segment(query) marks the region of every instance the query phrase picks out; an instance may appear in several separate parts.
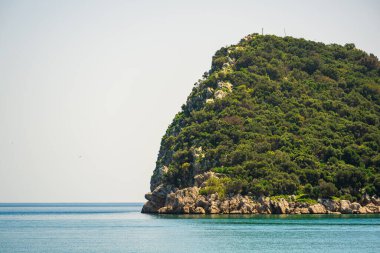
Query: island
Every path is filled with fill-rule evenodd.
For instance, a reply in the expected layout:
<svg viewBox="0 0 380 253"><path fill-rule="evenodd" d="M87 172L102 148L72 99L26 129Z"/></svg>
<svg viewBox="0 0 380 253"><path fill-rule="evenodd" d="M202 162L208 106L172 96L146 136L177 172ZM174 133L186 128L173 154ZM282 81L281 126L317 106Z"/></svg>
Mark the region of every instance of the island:
<svg viewBox="0 0 380 253"><path fill-rule="evenodd" d="M181 110L174 118L162 139L155 168L150 183L150 192L144 196L147 200L142 209L142 213L180 214L357 214L380 213L380 121L380 64L378 58L359 49L352 43L342 45L321 43L298 38L269 35L252 34L245 37L237 44L221 48L213 56L210 70L196 83Z"/></svg>

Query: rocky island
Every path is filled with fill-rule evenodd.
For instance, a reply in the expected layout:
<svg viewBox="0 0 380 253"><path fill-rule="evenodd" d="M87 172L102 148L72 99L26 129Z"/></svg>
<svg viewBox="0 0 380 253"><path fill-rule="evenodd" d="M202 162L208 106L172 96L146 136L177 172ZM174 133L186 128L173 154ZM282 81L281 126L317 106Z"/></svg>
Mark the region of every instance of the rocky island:
<svg viewBox="0 0 380 253"><path fill-rule="evenodd" d="M377 57L356 48L354 44L339 45L335 44L326 45L322 43L289 37L252 34L242 39L238 44L221 48L213 56L211 69L197 82L182 109L175 117L162 139L155 170L151 179L150 192L145 195L147 201L141 210L145 213L183 214L353 214L380 213L380 121L380 64Z"/></svg>

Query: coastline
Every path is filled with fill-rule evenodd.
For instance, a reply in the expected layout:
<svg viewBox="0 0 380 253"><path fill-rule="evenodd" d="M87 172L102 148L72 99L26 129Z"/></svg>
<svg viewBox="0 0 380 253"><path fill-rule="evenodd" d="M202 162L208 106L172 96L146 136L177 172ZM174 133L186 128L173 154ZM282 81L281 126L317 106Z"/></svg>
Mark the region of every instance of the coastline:
<svg viewBox="0 0 380 253"><path fill-rule="evenodd" d="M300 202L295 200L295 196L289 196L289 198L268 197L262 196L258 198L254 198L238 194L227 198L220 198L217 193L212 194L205 196L200 193L200 188L196 186L182 189L173 189L171 186L159 185L154 191L145 195L147 201L144 205L141 212L146 213L171 214L376 214L380 213L380 198L373 196L372 197L366 196L360 202L352 202L346 200L319 199L314 203Z"/></svg>
<svg viewBox="0 0 380 253"><path fill-rule="evenodd" d="M221 176L213 172L208 172L194 176L194 186L181 189L163 183L162 177L158 182L151 182L151 188L152 192L145 194L147 201L143 206L141 212L146 213L169 214L273 214L380 214L380 198L377 196L370 196L365 193L358 202L353 202L343 199L327 199L319 198L318 200L306 199L299 199L295 195L270 197L266 196L255 197L238 194L226 197L220 196L217 192L206 195L202 193L202 188L206 186L206 183L209 178Z"/></svg>

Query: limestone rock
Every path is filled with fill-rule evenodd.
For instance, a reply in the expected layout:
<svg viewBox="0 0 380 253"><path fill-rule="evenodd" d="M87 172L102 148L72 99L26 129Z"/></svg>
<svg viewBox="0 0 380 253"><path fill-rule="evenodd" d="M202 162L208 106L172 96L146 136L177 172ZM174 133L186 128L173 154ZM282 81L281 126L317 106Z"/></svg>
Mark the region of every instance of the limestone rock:
<svg viewBox="0 0 380 253"><path fill-rule="evenodd" d="M229 200L225 200L221 202L220 207L220 212L224 214L228 214L230 211L229 204Z"/></svg>
<svg viewBox="0 0 380 253"><path fill-rule="evenodd" d="M325 214L326 212L326 211L325 207L321 204L318 203L318 204L311 205L309 208L309 212L312 214Z"/></svg>
<svg viewBox="0 0 380 253"><path fill-rule="evenodd" d="M204 196L200 196L197 198L196 205L197 207L201 207L206 210L208 210L208 209L210 205L210 204L206 199Z"/></svg>
<svg viewBox="0 0 380 253"><path fill-rule="evenodd" d="M216 214L220 213L220 212L219 208L215 205L211 205L209 208L209 213L212 214Z"/></svg>
<svg viewBox="0 0 380 253"><path fill-rule="evenodd" d="M351 214L352 212L352 210L350 206L351 205L350 201L346 200L340 200L340 207L339 211L343 214Z"/></svg>
<svg viewBox="0 0 380 253"><path fill-rule="evenodd" d="M290 212L289 205L288 201L282 198L276 201L271 201L272 213L279 214L286 214Z"/></svg>
<svg viewBox="0 0 380 253"><path fill-rule="evenodd" d="M365 206L367 209L368 211L369 209L371 213L380 213L380 206L377 206L372 203L369 204Z"/></svg>
<svg viewBox="0 0 380 253"><path fill-rule="evenodd" d="M262 196L258 199L258 200L260 204L257 210L259 212L257 213L264 214L270 214L272 213L271 208L270 202L270 198Z"/></svg>
<svg viewBox="0 0 380 253"><path fill-rule="evenodd" d="M214 99L210 98L211 99L206 99L206 104L210 104L214 103Z"/></svg>
<svg viewBox="0 0 380 253"><path fill-rule="evenodd" d="M201 207L196 207L193 213L196 214L205 214L206 213L204 209Z"/></svg>
<svg viewBox="0 0 380 253"><path fill-rule="evenodd" d="M380 206L376 204L378 200L377 197L373 197L370 203L364 206L356 202L351 203L350 201L346 200L335 201L330 199L319 199L317 204L312 205L302 202L288 202L285 198L276 199L272 199L262 196L255 200L248 196L243 196L239 194L225 198L222 198L216 193L205 196L199 194L199 189L197 186L179 189L167 186L161 184L152 192L146 194L145 196L148 201L144 204L142 211L144 213L177 214L252 214L256 213L265 214L269 214L273 213L278 214L349 214L353 213L356 214L380 213ZM195 177L195 184L204 186L204 182L210 178L216 176L216 173L208 172Z"/></svg>
<svg viewBox="0 0 380 253"><path fill-rule="evenodd" d="M228 93L222 90L217 90L214 95L215 99L223 99L227 94Z"/></svg>
<svg viewBox="0 0 380 253"><path fill-rule="evenodd" d="M232 89L233 85L230 82L226 81L221 81L219 82L218 83L218 88L221 89L225 89L230 92L232 91Z"/></svg>
<svg viewBox="0 0 380 253"><path fill-rule="evenodd" d="M205 186L205 182L209 179L213 177L217 177L219 176L215 173L210 171L205 173L197 175L194 178L194 185L198 187L203 187Z"/></svg>
<svg viewBox="0 0 380 253"><path fill-rule="evenodd" d="M159 168L153 173L155 173L153 177L151 178L150 187L150 188L153 193L153 190L157 188L161 183L162 185L162 180L163 178L167 173L169 169L167 166L163 166Z"/></svg>
<svg viewBox="0 0 380 253"><path fill-rule="evenodd" d="M309 214L309 208L303 207L296 207L293 211L294 214Z"/></svg>
<svg viewBox="0 0 380 253"><path fill-rule="evenodd" d="M333 200L329 199L324 199L320 202L325 206L326 210L327 210L331 212L337 212L339 211L339 207L340 207L339 203Z"/></svg>
<svg viewBox="0 0 380 253"><path fill-rule="evenodd" d="M190 187L179 190L178 190L167 195L165 205L167 208L167 212L174 213L190 213L190 206L191 206L195 205L199 192L199 188L195 187Z"/></svg>
<svg viewBox="0 0 380 253"><path fill-rule="evenodd" d="M153 192L146 194L147 201L144 205L142 209L143 214L144 213L157 213L160 208L164 206L165 206L166 195L172 191L172 187L170 186L165 186L161 184L155 188Z"/></svg>
<svg viewBox="0 0 380 253"><path fill-rule="evenodd" d="M153 200L152 199L152 193L150 192L145 194L145 199L147 199L149 201Z"/></svg>
<svg viewBox="0 0 380 253"><path fill-rule="evenodd" d="M168 211L167 207L162 207L158 209L158 213L160 214L164 214L167 213L167 209Z"/></svg>
<svg viewBox="0 0 380 253"><path fill-rule="evenodd" d="M357 213L361 207L361 205L359 203L355 202L354 202L350 204L350 209L351 209L353 213Z"/></svg>
<svg viewBox="0 0 380 253"><path fill-rule="evenodd" d="M161 207L162 206L157 206L156 203L155 203L151 201L147 201L143 206L142 211L142 213L157 213L158 211Z"/></svg>
<svg viewBox="0 0 380 253"><path fill-rule="evenodd" d="M361 214L365 214L372 213L372 211L368 208L365 206L360 208L359 207L358 213Z"/></svg>
<svg viewBox="0 0 380 253"><path fill-rule="evenodd" d="M239 209L240 201L238 196L235 196L231 198L229 202L229 205L230 213L234 211L237 211Z"/></svg>
<svg viewBox="0 0 380 253"><path fill-rule="evenodd" d="M183 205L182 212L184 214L189 214L191 210L191 206L189 205L185 205L184 207Z"/></svg>
<svg viewBox="0 0 380 253"><path fill-rule="evenodd" d="M246 214L257 213L256 206L256 204L247 196L245 196L240 199L240 207L241 213Z"/></svg>

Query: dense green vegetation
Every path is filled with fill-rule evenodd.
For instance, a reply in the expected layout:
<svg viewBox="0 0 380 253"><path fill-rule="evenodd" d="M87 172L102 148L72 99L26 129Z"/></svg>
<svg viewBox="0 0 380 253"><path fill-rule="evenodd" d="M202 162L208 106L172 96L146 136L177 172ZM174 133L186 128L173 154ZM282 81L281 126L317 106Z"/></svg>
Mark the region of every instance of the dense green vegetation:
<svg viewBox="0 0 380 253"><path fill-rule="evenodd" d="M213 58L211 70L203 75L203 79L196 83L186 103L175 117L162 140L154 177L160 167L167 166L169 170L165 177L165 182L180 187L192 186L194 175L210 170L226 175L223 179L211 181L201 192L206 193L217 191L223 194L247 194L256 196L263 195L297 194L312 198L333 196L352 200L359 198L365 193L380 195L380 64L375 56L356 49L354 44L338 45L334 44L330 45L289 37L263 36L255 34L245 37L239 44L219 49Z"/></svg>

